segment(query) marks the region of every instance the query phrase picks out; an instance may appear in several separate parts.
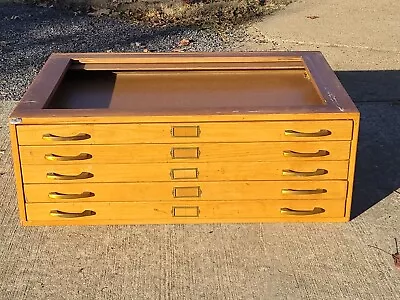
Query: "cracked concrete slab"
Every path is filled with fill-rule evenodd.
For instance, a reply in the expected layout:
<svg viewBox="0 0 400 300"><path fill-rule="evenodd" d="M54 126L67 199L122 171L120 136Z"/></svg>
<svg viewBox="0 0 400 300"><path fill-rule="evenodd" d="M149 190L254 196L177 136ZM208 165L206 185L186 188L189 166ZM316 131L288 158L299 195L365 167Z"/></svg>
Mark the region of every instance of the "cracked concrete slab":
<svg viewBox="0 0 400 300"><path fill-rule="evenodd" d="M333 69L336 70L392 70L396 65L400 67L400 53L395 53L386 51L357 48L353 48L333 46L328 46L304 43L283 41L278 39L268 39L264 38L259 35L251 35L249 40L235 46L235 50L242 51L259 51L278 50L289 51L304 50L321 51L324 55Z"/></svg>
<svg viewBox="0 0 400 300"><path fill-rule="evenodd" d="M17 102L0 101L0 159L0 212L0 299L224 299L334 299L400 300L400 273L389 254L368 246L376 246L390 253L395 251L394 237L400 238L400 154L400 105L395 104L400 97L400 64L391 47L397 46L389 39L398 35L393 27L388 27L386 46L378 49L370 40L381 41L386 39L368 35L365 30L359 31L360 24L346 25L353 33L342 39L332 28L333 24L343 29L355 12L367 14L363 16L356 16L356 20L366 20L373 8L365 9L369 5L390 10L396 7L398 1L373 1L309 0L296 3L274 17L266 19L263 31L254 35L245 43L235 46L247 51L278 49L322 50L361 112L361 125L356 172L352 219L350 223L330 224L227 224L177 225L29 227L19 227L7 124L7 117ZM314 32L301 22L319 21L335 8L342 13L333 14L337 19ZM320 19L308 20L303 16L319 12ZM370 34L380 34L391 18ZM382 15L393 16L394 11L381 11ZM374 20L364 28L380 26ZM296 39L291 36L292 31L299 35ZM353 3L355 9L347 9Z"/></svg>
<svg viewBox="0 0 400 300"><path fill-rule="evenodd" d="M394 0L369 1L315 0L299 0L278 13L261 21L252 24L246 29L249 36L248 40L236 46L236 49L244 51L249 50L317 50L322 52L335 70L391 70L400 68L400 1Z"/></svg>
<svg viewBox="0 0 400 300"><path fill-rule="evenodd" d="M5 151L0 166L5 172L0 181L0 299L66 299L70 300L81 299L217 299L292 299L329 300L334 294L336 299L397 300L400 296L400 271L395 268L391 255L368 246L376 246L390 253L395 251L394 237L398 237L400 220L400 194L394 191L400 185L398 173L399 158L394 157L395 151L399 148L400 138L399 124L392 121L398 113L388 103L380 104L377 111L369 104L361 104L363 134L360 138L360 161L355 190L353 219L350 223L262 224L226 224L174 225L28 227L19 227L7 125L7 117L17 102L0 101L0 145Z"/></svg>
<svg viewBox="0 0 400 300"><path fill-rule="evenodd" d="M299 0L289 6L283 11L275 15L253 25L268 36L282 40L295 41L304 41L308 43L322 43L341 45L348 47L358 47L395 52L400 53L400 21L399 17L400 7L400 2L396 0L364 1L356 0L352 1L334 0L328 0L324 1L316 0Z"/></svg>

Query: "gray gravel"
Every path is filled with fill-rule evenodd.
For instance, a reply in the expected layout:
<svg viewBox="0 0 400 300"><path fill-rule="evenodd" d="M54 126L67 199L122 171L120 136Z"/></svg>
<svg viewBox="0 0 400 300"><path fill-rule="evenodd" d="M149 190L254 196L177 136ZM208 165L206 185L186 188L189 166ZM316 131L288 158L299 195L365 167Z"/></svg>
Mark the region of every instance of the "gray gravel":
<svg viewBox="0 0 400 300"><path fill-rule="evenodd" d="M163 28L148 28L105 17L90 17L86 15L77 15L72 12L62 11L51 8L36 7L22 4L0 3L0 100L19 100L50 54L55 52L143 52L144 48L156 52L172 51L180 40L185 38L193 41L187 51L223 51L227 48L219 35L215 32L190 28L167 27Z"/></svg>

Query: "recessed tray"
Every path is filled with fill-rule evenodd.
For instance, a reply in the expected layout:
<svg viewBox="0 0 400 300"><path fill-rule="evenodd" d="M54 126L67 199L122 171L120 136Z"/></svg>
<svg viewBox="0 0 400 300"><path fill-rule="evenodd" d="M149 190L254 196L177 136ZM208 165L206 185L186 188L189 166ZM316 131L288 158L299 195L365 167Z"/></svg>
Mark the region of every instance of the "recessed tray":
<svg viewBox="0 0 400 300"><path fill-rule="evenodd" d="M198 111L213 110L217 112L228 112L236 109L240 110L253 111L271 107L321 106L327 103L319 96L312 82L308 78L305 70L276 70L271 70L182 71L120 71L72 70L68 71L51 99L46 105L45 109L87 109L100 108L135 111L139 112Z"/></svg>
<svg viewBox="0 0 400 300"><path fill-rule="evenodd" d="M60 122L82 121L88 118L119 118L118 122L130 120L146 116L155 119L179 117L185 118L194 115L202 115L208 120L211 116L215 119L241 118L254 119L268 114L270 118L277 114L356 113L357 109L321 53L306 52L204 53L78 53L52 54L12 114L13 123L23 118L25 122L39 123L48 122L48 118Z"/></svg>

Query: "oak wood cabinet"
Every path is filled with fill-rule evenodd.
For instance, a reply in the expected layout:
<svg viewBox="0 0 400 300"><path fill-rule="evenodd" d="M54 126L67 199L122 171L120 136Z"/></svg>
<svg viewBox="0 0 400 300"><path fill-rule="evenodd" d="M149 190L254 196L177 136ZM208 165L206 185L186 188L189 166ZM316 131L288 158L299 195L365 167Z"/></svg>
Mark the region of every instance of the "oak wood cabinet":
<svg viewBox="0 0 400 300"><path fill-rule="evenodd" d="M359 123L359 112L320 52L249 52L245 53L115 53L52 54L10 117L10 127L20 218L23 225L198 223L219 222L321 222L348 221L350 215Z"/></svg>

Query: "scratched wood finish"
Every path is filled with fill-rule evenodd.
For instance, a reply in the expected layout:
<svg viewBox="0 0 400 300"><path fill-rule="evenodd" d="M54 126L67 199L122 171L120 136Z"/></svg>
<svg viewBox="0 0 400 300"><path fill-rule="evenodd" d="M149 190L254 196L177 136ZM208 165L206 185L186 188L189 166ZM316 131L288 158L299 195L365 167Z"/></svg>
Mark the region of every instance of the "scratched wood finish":
<svg viewBox="0 0 400 300"><path fill-rule="evenodd" d="M329 134L325 136L321 136L316 140L325 141L349 141L352 137L352 121L348 120L338 120L334 122L328 121L316 121L312 122L306 121L268 122L226 122L222 123L214 122L207 123L157 124L115 124L111 127L107 124L80 124L64 126L59 125L33 126L22 126L18 127L18 134L21 140L20 145L44 145L49 146L59 144L63 145L74 144L94 144L161 143L182 143L205 142L244 142L255 141L259 142L266 141L289 141L298 142L315 141L316 137L300 137L285 134L286 129L306 133L313 133L322 130L330 130ZM191 137L173 136L171 131L175 127L199 127L199 132L198 136ZM73 136L81 133L89 134L90 138L84 140L68 141L44 140L43 135L50 134L57 136Z"/></svg>
<svg viewBox="0 0 400 300"><path fill-rule="evenodd" d="M62 225L220 223L257 222L344 222L350 219L359 127L359 111L320 52L254 52L250 53L121 53L117 54L93 53L52 54L10 117L10 128L20 219L22 225Z"/></svg>
<svg viewBox="0 0 400 300"><path fill-rule="evenodd" d="M108 202L62 203L26 203L28 220L34 221L55 220L67 223L72 223L76 222L89 223L96 220L125 220L132 223L142 220L150 221L154 219L162 219L166 221L173 219L191 219L195 224L197 220L208 219L237 219L266 218L270 217L275 218L284 218L289 221L292 218L297 220L300 216L285 215L281 213L281 208L289 208L295 210L312 210L317 207L323 208L325 211L319 214L308 216L304 219L312 219L314 217L343 217L345 209L343 200L309 200L305 201L289 200L257 200L255 201L233 201L191 202L186 201L178 202L149 203L143 202ZM49 215L52 210L58 210L62 212L69 212L78 213L88 210L95 212L95 215L88 216L69 220L61 217ZM173 216L173 207L190 209L187 216ZM194 216L193 208L198 209L198 216Z"/></svg>
<svg viewBox="0 0 400 300"><path fill-rule="evenodd" d="M12 124L9 125L10 137L11 141L12 153L14 172L16 190L17 202L19 217L21 222L26 222L26 212L24 202L24 194L23 183L20 158L19 151L17 135L16 126Z"/></svg>
<svg viewBox="0 0 400 300"><path fill-rule="evenodd" d="M347 185L347 181L340 181L242 181L234 182L230 181L220 182L167 182L155 183L151 182L139 183L118 183L64 184L60 183L52 184L25 184L25 201L28 203L39 202L97 202L132 201L136 202L150 201L193 200L223 200L227 201L247 199L297 199L301 201L312 199L343 199L346 197ZM51 198L51 195L56 193L59 195L76 195L76 199L66 199L61 197L58 199ZM320 193L312 193L319 189L327 191ZM294 193L284 193L283 190L289 190ZM91 196L85 196L84 192L91 193Z"/></svg>
<svg viewBox="0 0 400 300"><path fill-rule="evenodd" d="M272 142L230 143L163 144L107 145L77 145L55 146L20 146L21 160L24 165L37 164L53 165L58 164L65 165L94 164L145 163L167 162L171 163L184 161L191 162L220 162L272 161L294 161L317 160L321 161L342 160L349 160L350 142L346 141L319 142ZM319 156L318 151L322 150L328 153ZM296 154L310 154L310 156L296 156ZM288 151L297 152L292 154Z"/></svg>
<svg viewBox="0 0 400 300"><path fill-rule="evenodd" d="M243 163L239 162L217 163L197 163L157 164L112 164L96 165L98 164L76 165L72 164L66 165L24 165L22 168L24 183L62 183L67 184L71 183L132 182L179 181L202 181L257 180L300 180L339 179L347 179L347 169L348 162L333 161L328 164L313 161L309 162L251 162ZM93 176L89 178L64 180L51 179L47 177L47 173L55 173L61 175L78 175L85 172L91 173ZM284 170L290 170L296 172L316 172L318 169L327 170L327 174L311 176L297 176L284 173Z"/></svg>

